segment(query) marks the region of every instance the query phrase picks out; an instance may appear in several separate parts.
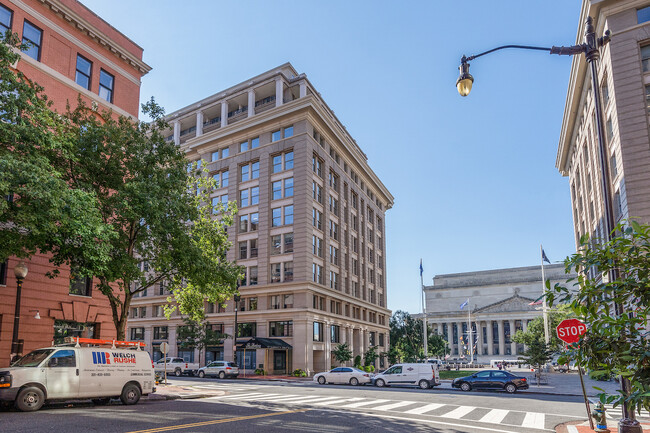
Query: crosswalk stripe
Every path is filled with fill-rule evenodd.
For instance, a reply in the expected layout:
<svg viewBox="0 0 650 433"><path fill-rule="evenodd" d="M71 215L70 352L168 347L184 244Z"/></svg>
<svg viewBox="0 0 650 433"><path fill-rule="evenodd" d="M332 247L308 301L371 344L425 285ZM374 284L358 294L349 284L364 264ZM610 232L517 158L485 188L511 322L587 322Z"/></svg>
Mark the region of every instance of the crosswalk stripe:
<svg viewBox="0 0 650 433"><path fill-rule="evenodd" d="M339 396L335 397L311 396L313 397L307 397L303 399L299 400L292 401L288 402L291 404L295 403L296 404L302 404L314 402L321 403L319 402L329 401L333 403L342 399Z"/></svg>
<svg viewBox="0 0 650 433"><path fill-rule="evenodd" d="M315 403L312 405L317 406L323 406L333 404L337 404L347 402L351 402L355 401L364 400L363 398L347 398L337 401L327 401Z"/></svg>
<svg viewBox="0 0 650 433"><path fill-rule="evenodd" d="M239 394L221 397L223 399L233 399L250 398L259 397L268 395L270 394L262 393L247 393L243 394ZM275 394L278 395L280 394Z"/></svg>
<svg viewBox="0 0 650 433"><path fill-rule="evenodd" d="M493 423L497 423L495 424L501 423L509 411L501 409L492 409L478 421L480 422Z"/></svg>
<svg viewBox="0 0 650 433"><path fill-rule="evenodd" d="M292 394L286 395L268 394L267 396L259 397L255 397L256 402L257 401L262 401L281 400L287 398L298 397L298 395L290 395Z"/></svg>
<svg viewBox="0 0 650 433"><path fill-rule="evenodd" d="M526 412L526 414L522 426L523 427L541 429L545 429L545 414L541 413L530 412Z"/></svg>
<svg viewBox="0 0 650 433"><path fill-rule="evenodd" d="M356 402L358 403L353 403L342 406L340 407L345 408L356 408L373 404L382 403L390 401L391 400L385 399L375 399L375 400Z"/></svg>
<svg viewBox="0 0 650 433"><path fill-rule="evenodd" d="M413 414L423 414L427 412L432 411L441 407L445 405L442 404L434 403L430 403L432 404L429 404L405 411L404 413Z"/></svg>
<svg viewBox="0 0 650 433"><path fill-rule="evenodd" d="M283 396L276 397L272 400L276 401L285 402L289 403L294 401L297 402L301 400L309 400L314 399L321 398L321 396L317 396L301 395L303 396L288 397L286 398Z"/></svg>
<svg viewBox="0 0 650 433"><path fill-rule="evenodd" d="M570 433L578 433L577 427L574 425L567 425L567 432Z"/></svg>
<svg viewBox="0 0 650 433"><path fill-rule="evenodd" d="M451 411L441 415L439 416L449 418L459 419L463 416L464 416L476 409L475 407L467 406L460 406L455 409Z"/></svg>
<svg viewBox="0 0 650 433"><path fill-rule="evenodd" d="M373 407L369 409L380 411L386 411L400 407L401 407L416 403L417 402L409 401L400 401L395 403L374 407Z"/></svg>

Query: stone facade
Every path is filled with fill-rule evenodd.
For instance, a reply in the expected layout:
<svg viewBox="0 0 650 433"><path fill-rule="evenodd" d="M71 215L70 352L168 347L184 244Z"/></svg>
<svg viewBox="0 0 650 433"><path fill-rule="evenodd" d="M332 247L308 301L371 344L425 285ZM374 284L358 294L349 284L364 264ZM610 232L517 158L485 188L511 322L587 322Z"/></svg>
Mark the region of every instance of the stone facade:
<svg viewBox="0 0 650 433"><path fill-rule="evenodd" d="M237 342L242 345L253 337L281 339L293 348L264 348L237 352L237 363L249 369L261 367L270 372L282 373L299 368L313 372L328 369L332 366L331 351L339 343L349 343L354 355L362 355L371 345L383 352L388 350L388 325L390 312L386 307L384 213L393 205L393 197L367 164L367 158L306 77L287 63L168 115L173 128L167 136L185 150L190 161L202 160L203 168L221 184L211 193L214 201L237 201L238 207L235 226L227 229L232 246L227 256L247 269L240 290L242 298L237 317L238 323L247 325L239 329ZM161 356L157 349L162 341L170 341L171 353L202 363L215 359L233 360L234 304L231 300L224 307L205 305L208 323L229 335L222 346L214 347L200 355L197 350L181 350L176 343L177 327L183 323L180 317L161 318L158 306L165 302L166 292L149 289L148 296L134 299L128 326L131 337L143 339L154 351L154 358Z"/></svg>
<svg viewBox="0 0 650 433"><path fill-rule="evenodd" d="M468 359L469 339L468 326L470 318L473 332L474 351L476 361L488 363L493 359L515 359L524 351L525 347L512 342L510 336L518 330L527 330L528 322L542 315L542 304L531 305L541 296L543 287L541 266L524 267L441 275L434 276L433 285L424 287L426 303L426 315L429 328L446 338L451 350L451 358ZM551 281L551 286L568 280L562 264L544 266L545 278ZM461 310L460 306L469 300L469 304Z"/></svg>

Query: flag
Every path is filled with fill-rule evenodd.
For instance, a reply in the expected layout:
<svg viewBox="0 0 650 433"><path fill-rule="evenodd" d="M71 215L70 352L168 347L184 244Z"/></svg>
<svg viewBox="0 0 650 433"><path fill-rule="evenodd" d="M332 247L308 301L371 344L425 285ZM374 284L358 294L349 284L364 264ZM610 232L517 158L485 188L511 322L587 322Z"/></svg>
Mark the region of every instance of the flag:
<svg viewBox="0 0 650 433"><path fill-rule="evenodd" d="M420 275L422 278L423 273L423 269L422 260L421 258L420 267Z"/></svg>
<svg viewBox="0 0 650 433"><path fill-rule="evenodd" d="M465 302L460 305L460 308L461 310L468 305L469 301L469 297Z"/></svg>
<svg viewBox="0 0 650 433"><path fill-rule="evenodd" d="M529 305L531 306L536 305L540 305L544 302L541 299L540 300L534 301L528 304Z"/></svg>
<svg viewBox="0 0 650 433"><path fill-rule="evenodd" d="M546 263L551 264L550 260L547 257L543 249L542 250L542 260L548 262Z"/></svg>

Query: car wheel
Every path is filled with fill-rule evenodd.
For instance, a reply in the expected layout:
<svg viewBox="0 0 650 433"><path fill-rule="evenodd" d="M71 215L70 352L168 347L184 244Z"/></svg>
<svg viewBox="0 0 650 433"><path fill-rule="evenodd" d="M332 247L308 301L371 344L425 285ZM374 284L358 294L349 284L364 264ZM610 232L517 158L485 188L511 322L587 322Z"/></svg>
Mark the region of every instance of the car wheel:
<svg viewBox="0 0 650 433"><path fill-rule="evenodd" d="M422 379L418 384L421 389L428 389L431 387L429 381Z"/></svg>
<svg viewBox="0 0 650 433"><path fill-rule="evenodd" d="M320 376L318 379L318 383L322 385L326 384L326 378L324 376Z"/></svg>
<svg viewBox="0 0 650 433"><path fill-rule="evenodd" d="M204 378L205 376L205 372L203 371L199 371L198 376L200 378Z"/></svg>
<svg viewBox="0 0 650 433"><path fill-rule="evenodd" d="M355 386L359 385L359 382L357 378L353 377L354 378L351 378L349 382L351 384L349 385Z"/></svg>
<svg viewBox="0 0 650 433"><path fill-rule="evenodd" d="M471 385L469 383L465 382L463 382L460 387L462 391L470 391L471 389Z"/></svg>
<svg viewBox="0 0 650 433"><path fill-rule="evenodd" d="M174 375L177 377L183 376L182 375L182 371L178 368L174 371Z"/></svg>
<svg viewBox="0 0 650 433"><path fill-rule="evenodd" d="M140 388L136 385L131 383L124 386L120 399L124 405L132 405L137 403L141 396Z"/></svg>
<svg viewBox="0 0 650 433"><path fill-rule="evenodd" d="M224 371L220 371L218 375L219 378L221 379L225 379L226 377L226 373Z"/></svg>
<svg viewBox="0 0 650 433"><path fill-rule="evenodd" d="M509 383L505 385L505 391L511 394L515 393L517 389L515 385L511 383Z"/></svg>
<svg viewBox="0 0 650 433"><path fill-rule="evenodd" d="M93 404L100 406L109 404L111 400L111 398L98 398L96 399L92 399Z"/></svg>
<svg viewBox="0 0 650 433"><path fill-rule="evenodd" d="M382 387L386 386L386 384L384 380L382 379L377 379L375 383L376 386L378 387Z"/></svg>
<svg viewBox="0 0 650 433"><path fill-rule="evenodd" d="M39 409L43 406L44 402L44 395L43 391L39 388L35 387L28 387L20 391L16 399L15 404L18 409L22 411L35 411Z"/></svg>

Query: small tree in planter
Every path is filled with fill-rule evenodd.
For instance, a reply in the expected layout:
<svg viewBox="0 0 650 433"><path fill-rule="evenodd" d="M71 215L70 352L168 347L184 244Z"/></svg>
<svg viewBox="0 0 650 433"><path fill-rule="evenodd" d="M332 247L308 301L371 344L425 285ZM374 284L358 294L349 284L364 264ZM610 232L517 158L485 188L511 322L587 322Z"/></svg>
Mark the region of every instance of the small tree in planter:
<svg viewBox="0 0 650 433"><path fill-rule="evenodd" d="M331 353L335 360L341 365L345 364L352 359L352 352L349 347L347 343L343 343L338 345L335 349L331 351Z"/></svg>
<svg viewBox="0 0 650 433"><path fill-rule="evenodd" d="M375 360L379 357L375 346L370 346L364 355L364 367L368 367L373 366L374 369L374 364ZM368 371L367 368L366 371Z"/></svg>

